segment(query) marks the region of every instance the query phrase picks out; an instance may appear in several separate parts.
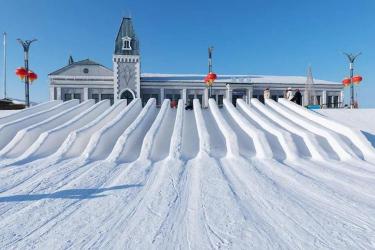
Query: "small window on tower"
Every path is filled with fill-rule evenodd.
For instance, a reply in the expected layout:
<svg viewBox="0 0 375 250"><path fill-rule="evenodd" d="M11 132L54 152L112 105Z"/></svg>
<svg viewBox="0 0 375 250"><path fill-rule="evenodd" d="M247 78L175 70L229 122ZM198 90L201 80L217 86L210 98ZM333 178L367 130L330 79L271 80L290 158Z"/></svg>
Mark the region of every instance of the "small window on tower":
<svg viewBox="0 0 375 250"><path fill-rule="evenodd" d="M131 47L131 38L127 36L126 36L122 38L123 46L122 45L122 50L129 50L133 49Z"/></svg>

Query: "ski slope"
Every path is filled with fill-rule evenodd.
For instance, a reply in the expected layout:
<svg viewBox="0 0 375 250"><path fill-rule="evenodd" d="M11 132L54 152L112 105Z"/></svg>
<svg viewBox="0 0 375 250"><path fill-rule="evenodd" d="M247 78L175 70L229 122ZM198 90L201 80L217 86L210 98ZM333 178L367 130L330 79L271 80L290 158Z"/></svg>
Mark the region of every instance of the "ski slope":
<svg viewBox="0 0 375 250"><path fill-rule="evenodd" d="M194 110L185 110L183 101L179 100L177 109L171 109L169 100L164 100L160 108L156 107L156 100L151 98L143 108L140 100L136 99L128 105L122 100L110 106L108 99L95 104L92 100L81 103L75 100L64 102L49 102L0 117L0 249L82 249L336 249L375 249L375 150L368 138L370 132L362 133L359 129L304 108L283 99L278 102L269 99L263 104L252 98L250 105L239 99L236 106L225 99L222 109L210 98L208 108L201 108L199 101L193 100ZM363 124L369 128L375 124Z"/></svg>

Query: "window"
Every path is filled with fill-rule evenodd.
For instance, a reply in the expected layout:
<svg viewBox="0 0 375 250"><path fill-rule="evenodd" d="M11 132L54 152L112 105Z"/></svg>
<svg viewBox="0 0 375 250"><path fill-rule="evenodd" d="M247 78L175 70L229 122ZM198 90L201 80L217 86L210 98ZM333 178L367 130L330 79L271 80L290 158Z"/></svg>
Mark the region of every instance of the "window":
<svg viewBox="0 0 375 250"><path fill-rule="evenodd" d="M110 104L113 105L114 101L114 95L112 94L101 94L101 100L109 99L110 100Z"/></svg>
<svg viewBox="0 0 375 250"><path fill-rule="evenodd" d="M156 105L160 105L159 98L159 94L142 94L142 105L145 106L149 99L154 98L156 99Z"/></svg>
<svg viewBox="0 0 375 250"><path fill-rule="evenodd" d="M223 107L223 103L224 95L218 95L218 99L217 102L219 107Z"/></svg>
<svg viewBox="0 0 375 250"><path fill-rule="evenodd" d="M333 106L333 96L328 96L327 99L328 101L327 106L328 108L332 108Z"/></svg>
<svg viewBox="0 0 375 250"><path fill-rule="evenodd" d="M339 97L337 96L333 96L333 106L334 108L338 108L339 106Z"/></svg>
<svg viewBox="0 0 375 250"><path fill-rule="evenodd" d="M67 101L72 99L72 95L69 93L65 93L64 96L64 101Z"/></svg>
<svg viewBox="0 0 375 250"><path fill-rule="evenodd" d="M176 100L177 102L180 98L180 94L166 94L165 97L165 99ZM194 99L194 95L188 95L193 97L191 98Z"/></svg>
<svg viewBox="0 0 375 250"><path fill-rule="evenodd" d="M131 45L131 38L127 36L126 36L122 38L122 50L132 50Z"/></svg>
<svg viewBox="0 0 375 250"><path fill-rule="evenodd" d="M76 99L81 100L81 94L77 93L76 93L73 95L73 99Z"/></svg>
<svg viewBox="0 0 375 250"><path fill-rule="evenodd" d="M197 99L198 99L201 105L202 105L203 99L203 95L199 95L201 94L197 95Z"/></svg>
<svg viewBox="0 0 375 250"><path fill-rule="evenodd" d="M83 73L88 74L89 73L89 69L88 68L84 68L83 71Z"/></svg>
<svg viewBox="0 0 375 250"><path fill-rule="evenodd" d="M99 102L99 94L92 94L91 99L94 99L96 104L97 103Z"/></svg>
<svg viewBox="0 0 375 250"><path fill-rule="evenodd" d="M274 99L272 100L277 101L278 97L277 95L272 95L271 99Z"/></svg>
<svg viewBox="0 0 375 250"><path fill-rule="evenodd" d="M187 95L187 97L186 104L190 104L193 105L193 99L195 98L194 94L191 94Z"/></svg>
<svg viewBox="0 0 375 250"><path fill-rule="evenodd" d="M320 105L321 105L321 96L317 95L316 98L317 104Z"/></svg>

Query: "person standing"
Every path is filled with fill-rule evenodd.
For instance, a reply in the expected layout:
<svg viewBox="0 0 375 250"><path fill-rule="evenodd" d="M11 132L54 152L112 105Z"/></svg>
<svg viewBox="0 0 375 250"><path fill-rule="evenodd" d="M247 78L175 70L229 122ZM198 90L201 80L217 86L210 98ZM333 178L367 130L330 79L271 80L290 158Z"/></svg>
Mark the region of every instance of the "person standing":
<svg viewBox="0 0 375 250"><path fill-rule="evenodd" d="M287 87L289 88L287 89L285 98L290 101L291 101L292 97L293 99L293 95L292 88L291 87Z"/></svg>
<svg viewBox="0 0 375 250"><path fill-rule="evenodd" d="M296 89L296 91L292 99L290 100L293 102L294 102L299 105L302 105L302 94L301 94L299 89Z"/></svg>
<svg viewBox="0 0 375 250"><path fill-rule="evenodd" d="M264 99L270 99L271 95L270 90L271 89L267 88L264 90Z"/></svg>

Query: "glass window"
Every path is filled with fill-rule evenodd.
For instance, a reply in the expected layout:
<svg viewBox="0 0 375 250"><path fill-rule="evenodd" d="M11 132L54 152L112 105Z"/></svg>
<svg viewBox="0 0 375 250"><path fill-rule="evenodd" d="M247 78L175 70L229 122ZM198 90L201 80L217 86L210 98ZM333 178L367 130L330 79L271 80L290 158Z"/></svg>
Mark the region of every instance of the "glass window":
<svg viewBox="0 0 375 250"><path fill-rule="evenodd" d="M194 94L190 94L188 95L187 96L187 100L186 104L188 104L189 106L189 104L193 105L193 99L195 98Z"/></svg>
<svg viewBox="0 0 375 250"><path fill-rule="evenodd" d="M74 93L73 98L76 99L81 100L81 94L77 93Z"/></svg>
<svg viewBox="0 0 375 250"><path fill-rule="evenodd" d="M334 108L338 108L339 104L339 97L337 96L333 96L333 104Z"/></svg>
<svg viewBox="0 0 375 250"><path fill-rule="evenodd" d="M155 98L156 99L155 102L156 100L156 105L160 105L159 99L159 95L157 94L151 94L151 98Z"/></svg>
<svg viewBox="0 0 375 250"><path fill-rule="evenodd" d="M223 103L224 95L218 95L218 99L217 103L218 101L218 106L221 107L223 107Z"/></svg>
<svg viewBox="0 0 375 250"><path fill-rule="evenodd" d="M101 94L101 100L109 99L110 100L110 104L113 105L114 101L114 95L112 94Z"/></svg>
<svg viewBox="0 0 375 250"><path fill-rule="evenodd" d="M92 94L91 98L92 97L91 99L94 99L96 104L97 103L99 102L99 94Z"/></svg>
<svg viewBox="0 0 375 250"><path fill-rule="evenodd" d="M332 108L333 100L333 96L328 96L327 99L328 100L327 105L328 108Z"/></svg>
<svg viewBox="0 0 375 250"><path fill-rule="evenodd" d="M67 101L72 99L72 95L69 93L65 93L64 96L64 101Z"/></svg>
<svg viewBox="0 0 375 250"><path fill-rule="evenodd" d="M122 40L122 50L131 50L131 38L126 36L127 37L123 37Z"/></svg>
<svg viewBox="0 0 375 250"><path fill-rule="evenodd" d="M178 101L180 98L180 94L166 94L165 97L167 99L174 100ZM194 95L190 95L188 96L193 96L194 99Z"/></svg>
<svg viewBox="0 0 375 250"><path fill-rule="evenodd" d="M198 99L201 105L202 105L203 99L203 95L197 95L197 99Z"/></svg>

